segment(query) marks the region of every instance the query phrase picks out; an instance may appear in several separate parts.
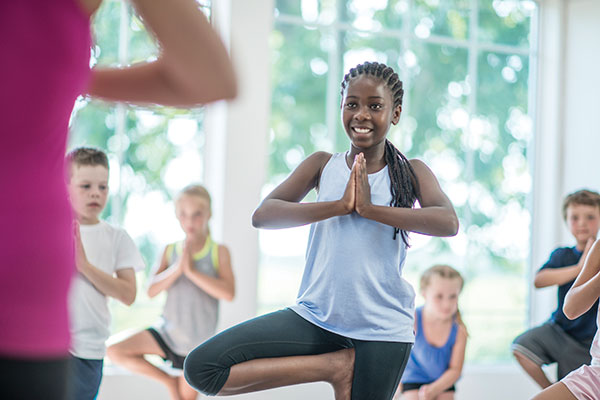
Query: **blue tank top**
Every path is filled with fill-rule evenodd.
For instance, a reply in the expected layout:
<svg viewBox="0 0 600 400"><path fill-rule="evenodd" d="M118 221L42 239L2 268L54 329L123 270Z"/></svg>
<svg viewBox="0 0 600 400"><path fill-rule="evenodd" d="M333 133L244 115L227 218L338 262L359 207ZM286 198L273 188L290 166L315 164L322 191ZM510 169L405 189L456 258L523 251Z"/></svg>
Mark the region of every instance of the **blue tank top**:
<svg viewBox="0 0 600 400"><path fill-rule="evenodd" d="M422 307L419 307L416 311L417 331L414 345L411 352L410 357L401 380L402 383L430 383L438 379L448 368L454 344L456 340L458 325L456 321L453 322L449 336L445 344L441 347L434 346L427 342L423 329L422 322Z"/></svg>
<svg viewBox="0 0 600 400"><path fill-rule="evenodd" d="M364 218L355 213L331 218L312 224L307 248L305 268L296 303L291 309L307 320L322 328L349 338L373 341L414 342L414 290L401 276L407 248L399 235L394 241L394 227ZM317 201L332 201L341 199L351 173L345 159L345 153L335 153L321 172ZM389 174L386 166L381 170L368 176L371 192L371 202L376 205L389 206L391 199Z"/></svg>

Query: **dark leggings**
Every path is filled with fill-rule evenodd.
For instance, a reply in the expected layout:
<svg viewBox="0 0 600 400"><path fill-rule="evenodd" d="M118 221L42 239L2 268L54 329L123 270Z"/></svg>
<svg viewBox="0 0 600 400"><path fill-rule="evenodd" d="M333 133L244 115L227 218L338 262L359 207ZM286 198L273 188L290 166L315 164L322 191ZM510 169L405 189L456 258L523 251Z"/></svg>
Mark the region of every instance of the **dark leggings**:
<svg viewBox="0 0 600 400"><path fill-rule="evenodd" d="M316 355L351 348L355 350L354 376L352 386L352 400L387 400L392 399L409 357L411 347L409 343L354 340L325 330L307 321L288 308L250 320L233 327L206 341L191 352L187 357L184 364L184 374L187 381L197 390L208 395L216 395L227 381L231 366L253 359L292 356Z"/></svg>
<svg viewBox="0 0 600 400"><path fill-rule="evenodd" d="M32 360L28 359L20 359L0 357L0 399L22 400L43 399L62 400L66 398L67 390L67 382L69 374L69 358L47 359Z"/></svg>

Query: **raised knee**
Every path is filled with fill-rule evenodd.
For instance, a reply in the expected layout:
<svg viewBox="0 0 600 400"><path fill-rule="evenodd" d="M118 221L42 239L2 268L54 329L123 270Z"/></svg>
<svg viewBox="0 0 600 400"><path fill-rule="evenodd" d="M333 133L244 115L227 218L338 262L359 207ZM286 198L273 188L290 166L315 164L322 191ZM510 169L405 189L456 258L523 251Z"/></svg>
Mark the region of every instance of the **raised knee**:
<svg viewBox="0 0 600 400"><path fill-rule="evenodd" d="M204 349L202 345L189 353L184 362L184 377L188 384L201 393L208 395L216 395L224 385L229 375L229 367L223 366L218 360L210 356Z"/></svg>

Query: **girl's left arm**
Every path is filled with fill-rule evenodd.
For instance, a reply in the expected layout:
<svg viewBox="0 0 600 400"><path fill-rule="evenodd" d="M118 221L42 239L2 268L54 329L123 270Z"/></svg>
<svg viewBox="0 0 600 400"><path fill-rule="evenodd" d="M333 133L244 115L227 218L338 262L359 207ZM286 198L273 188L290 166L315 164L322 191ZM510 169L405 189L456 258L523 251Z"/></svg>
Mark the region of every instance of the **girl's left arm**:
<svg viewBox="0 0 600 400"><path fill-rule="evenodd" d="M566 294L563 306L563 313L570 319L574 319L580 316L589 310L596 301L600 295L600 238L592 246L587 255L583 268L570 289Z"/></svg>
<svg viewBox="0 0 600 400"><path fill-rule="evenodd" d="M192 268L183 270L184 272L191 281L207 293L215 298L222 300L232 301L235 295L235 283L234 276L231 264L231 258L229 250L224 245L218 245L218 254L219 264L217 277L213 277L205 274Z"/></svg>
<svg viewBox="0 0 600 400"><path fill-rule="evenodd" d="M451 202L441 188L434 174L422 161L414 159L410 161L419 185L419 195L418 200L421 208L404 208L375 205L371 203L366 168L366 163L363 156L358 166L357 177L356 210L362 216L404 230L434 236L454 236L458 231L459 222Z"/></svg>
<svg viewBox="0 0 600 400"><path fill-rule="evenodd" d="M433 382L425 389L428 393L427 398L435 399L440 394L452 386L460 377L464 362L467 337L467 330L463 325L459 324L455 343L452 350L449 367L438 379Z"/></svg>

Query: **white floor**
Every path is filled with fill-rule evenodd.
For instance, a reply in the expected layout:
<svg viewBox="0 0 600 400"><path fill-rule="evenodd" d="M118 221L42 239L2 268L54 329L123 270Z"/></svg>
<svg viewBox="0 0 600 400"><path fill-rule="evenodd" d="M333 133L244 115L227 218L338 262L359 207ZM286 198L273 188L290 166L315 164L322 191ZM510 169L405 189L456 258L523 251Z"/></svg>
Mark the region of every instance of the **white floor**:
<svg viewBox="0 0 600 400"><path fill-rule="evenodd" d="M463 376L457 385L456 400L511 400L530 399L538 390L534 383L520 371L516 363L504 366L484 367L466 367ZM137 399L152 400L168 400L169 398L165 389L159 384L146 378L132 375L105 373L99 395L97 400L133 400ZM293 386L245 395L227 397L227 399L252 400L326 400L333 399L333 393L328 384L320 383ZM204 397L198 395L199 399Z"/></svg>

